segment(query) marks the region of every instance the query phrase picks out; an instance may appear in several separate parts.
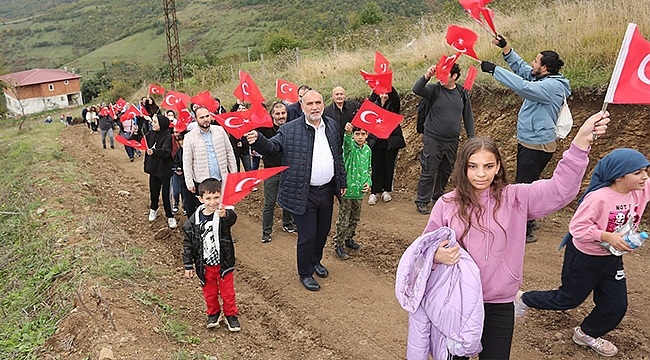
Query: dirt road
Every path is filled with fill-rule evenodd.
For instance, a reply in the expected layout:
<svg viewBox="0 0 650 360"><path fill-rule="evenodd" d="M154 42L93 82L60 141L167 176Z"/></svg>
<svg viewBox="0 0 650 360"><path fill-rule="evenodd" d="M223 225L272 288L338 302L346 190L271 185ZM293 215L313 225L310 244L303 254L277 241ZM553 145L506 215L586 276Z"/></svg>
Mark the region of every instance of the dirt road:
<svg viewBox="0 0 650 360"><path fill-rule="evenodd" d="M261 211L264 189L252 194L237 206L238 221L233 230L236 241L237 269L235 280L242 332L231 335L224 327L214 330L205 330L204 302L197 279L188 280L182 277L181 251L182 237L179 230L167 231L164 216L151 224L146 219L148 211L148 181L140 157L132 164L120 144L113 150L102 150L98 134L90 135L85 127L78 125L66 129L60 139L66 152L81 160L79 176L90 179L85 185L63 190L70 202L62 206L69 208L84 229L71 236L64 246L74 248L79 262L92 261L97 253L110 253L119 258L136 258L149 275L117 280L95 272L79 286L81 299L75 299L75 309L63 322L42 352L60 359L96 358L102 348L111 348L117 359L202 359L209 355L221 359L404 359L408 315L397 304L394 294L394 273L402 251L422 232L428 218L416 213L411 187L414 178L398 178L392 202L363 207L357 240L363 247L346 261L337 260L328 242L323 262L330 271L330 278L319 280L323 290L314 293L306 291L298 280L295 260L296 235L283 232L277 215L272 242L261 244ZM565 312L530 312L526 324L516 327L511 359L595 359L597 355L572 343L571 333L592 306L588 300L581 308ZM650 312L645 308L650 291L646 276L650 263L650 251L646 246L625 259L630 305L622 324L607 336L620 348L619 359L650 359ZM566 229L571 212L567 211L542 220L539 242L527 246L524 289L545 289L558 286L562 255L556 248ZM413 155L408 150L399 158L403 165ZM102 239L98 245L91 245L90 236ZM130 196L117 195L120 190L129 190ZM95 203L80 201L89 197L97 198Z"/></svg>

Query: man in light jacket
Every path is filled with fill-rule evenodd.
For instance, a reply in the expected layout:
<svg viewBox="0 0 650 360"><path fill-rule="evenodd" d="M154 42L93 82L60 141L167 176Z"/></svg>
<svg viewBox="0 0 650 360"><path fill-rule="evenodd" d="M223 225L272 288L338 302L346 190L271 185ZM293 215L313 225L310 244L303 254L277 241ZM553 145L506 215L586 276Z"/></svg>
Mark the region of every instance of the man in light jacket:
<svg viewBox="0 0 650 360"><path fill-rule="evenodd" d="M555 127L557 122L559 110L565 98L571 95L569 81L559 72L564 64L556 52L549 50L540 52L529 66L511 47L501 35L492 42L502 49L503 57L513 72L486 61L481 62L482 71L492 74L495 79L525 99L519 111L517 125L517 168L515 182L520 183L530 183L540 178L541 173L557 148ZM533 232L537 225L533 219L527 223L527 243L536 242Z"/></svg>
<svg viewBox="0 0 650 360"><path fill-rule="evenodd" d="M228 135L222 127L215 125L211 125L212 116L207 108L203 107L198 107L195 112L198 127L191 131L185 136L183 150L183 167L186 184L189 191L197 195L198 184L209 178L214 178L222 182L225 174L237 172L237 165L232 146L229 140ZM198 199L194 198L190 209L185 209L188 217L189 218L199 205Z"/></svg>

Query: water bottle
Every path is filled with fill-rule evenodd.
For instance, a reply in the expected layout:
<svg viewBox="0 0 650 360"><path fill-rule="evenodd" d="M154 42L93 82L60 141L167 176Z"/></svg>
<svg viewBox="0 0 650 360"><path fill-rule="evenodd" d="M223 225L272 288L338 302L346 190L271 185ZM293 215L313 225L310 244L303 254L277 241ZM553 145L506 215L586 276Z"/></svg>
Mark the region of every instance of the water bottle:
<svg viewBox="0 0 650 360"><path fill-rule="evenodd" d="M641 246L649 237L648 232L635 233L637 232L633 232L627 234L623 236L624 241L627 243L630 248L635 249ZM602 246L609 250L613 255L620 256L628 252L626 251L620 251L616 249L606 242L601 242L601 246Z"/></svg>
<svg viewBox="0 0 650 360"><path fill-rule="evenodd" d="M624 236L623 237L623 238L629 246L630 248L635 249L641 246L647 240L649 236L647 232L643 232L639 233L630 233Z"/></svg>

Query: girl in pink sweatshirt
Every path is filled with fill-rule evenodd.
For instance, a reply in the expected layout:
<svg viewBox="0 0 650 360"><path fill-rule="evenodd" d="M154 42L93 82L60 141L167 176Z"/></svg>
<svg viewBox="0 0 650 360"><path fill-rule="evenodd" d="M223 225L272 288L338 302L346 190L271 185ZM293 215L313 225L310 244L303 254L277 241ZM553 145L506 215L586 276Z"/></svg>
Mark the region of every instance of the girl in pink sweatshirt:
<svg viewBox="0 0 650 360"><path fill-rule="evenodd" d="M471 256L480 270L485 314L483 334L481 340L483 350L479 355L479 359L509 359L514 323L514 300L523 278L523 264L527 221L545 216L562 208L576 197L588 163L588 153L591 143L596 136L605 133L609 119L609 113L598 112L586 120L576 135L569 149L565 151L551 179L539 180L529 184L508 184L505 166L494 141L484 137L475 137L468 140L460 150L452 177L456 186L454 190L442 196L434 205L424 234L443 226L451 227L457 234L459 245L452 247L445 247L449 242L443 241L434 254L435 262L450 265L457 263L460 257L459 246L463 247Z"/></svg>
<svg viewBox="0 0 650 360"><path fill-rule="evenodd" d="M561 247L566 246L562 271L562 284L558 290L519 292L515 304L517 317L523 317L528 307L545 310L566 310L576 308L593 292L595 306L591 312L573 332L573 341L579 345L588 346L602 356L614 356L619 351L615 345L601 337L616 327L624 317L627 307L627 289L622 256L616 256L602 246L602 241L619 251L631 252L632 250L622 237L628 232L636 231L650 197L650 182L648 174L649 161L644 155L633 149L621 148L608 153L596 166L589 185L579 202L579 206L570 223L569 232L563 240Z"/></svg>

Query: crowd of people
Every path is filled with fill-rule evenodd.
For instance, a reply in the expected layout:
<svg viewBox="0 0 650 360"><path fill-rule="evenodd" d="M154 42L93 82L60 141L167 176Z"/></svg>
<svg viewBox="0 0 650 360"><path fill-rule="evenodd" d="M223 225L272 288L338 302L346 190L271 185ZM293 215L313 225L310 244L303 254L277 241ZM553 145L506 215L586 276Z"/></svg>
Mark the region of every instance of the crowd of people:
<svg viewBox="0 0 650 360"><path fill-rule="evenodd" d="M430 216L426 227L399 263L396 292L400 304L410 312L407 359L425 359L439 350L453 359L509 359L514 326L530 308L563 310L578 306L593 290L596 308L574 331L573 341L608 357L617 354L617 347L601 337L618 325L625 314L627 301L622 259L601 248L601 241L620 251L632 251L623 239L622 227L611 222L613 209L621 213L629 230L636 230L648 199L648 160L639 153L616 153L602 160L602 172L595 173L584 200L570 224L562 278L563 286L553 291L521 291L525 245L535 241L536 220L564 207L576 197L589 160L589 149L596 137L605 133L610 114L599 111L584 122L549 180L537 181L556 149L555 124L561 103L571 92L568 80L559 72L564 64L555 51L541 51L529 66L500 35L494 41L512 71L483 60L481 69L524 98L517 120L517 165L515 183L509 184L501 153L493 140L477 135L469 93L457 84L462 69L454 64L447 80L429 84L437 69L433 65L413 84L413 92L423 98L418 107L418 132L422 134L421 170L414 201L418 213ZM149 174L150 204L149 221L156 221L161 196L168 228L176 229L178 212L187 217L181 229L184 235L183 260L187 278L196 273L202 285L207 309L207 328L216 328L223 320L230 331L240 331L234 286L234 246L230 230L237 218L233 208L220 206L221 185L228 173L288 165L286 170L264 181L261 243L272 241L275 205L282 207L282 231L297 233L296 263L299 282L310 292L322 288L314 276L325 279L331 274L321 260L332 224L335 197L340 204L332 246L337 259L346 260L363 245L354 240L364 198L370 206L391 201L398 151L407 145L399 124L386 139L351 124L361 105L348 97L340 85L331 91L332 103L326 106L322 93L303 84L296 104L278 100L267 107L274 125L250 131L240 138L232 136L214 120L213 114L227 111L221 107L215 112L200 104L191 104L192 123L182 126L173 110L162 111L151 97L143 97L138 105L147 114L118 122L103 104L84 109L83 117L92 134L100 130L102 145L114 148L113 129L126 139L145 140L144 171ZM464 292L457 293L454 302L444 302L434 283L459 266L467 266L464 285L450 288L450 293L473 283L472 313L454 307ZM400 97L394 86L389 93L371 93L367 99L388 111L400 114ZM461 326L451 320L441 325L435 315L442 303L470 321ZM249 111L250 103L237 101L230 111ZM124 145L130 162L142 152ZM445 194L450 176L455 188ZM462 126L467 138L461 139Z"/></svg>

